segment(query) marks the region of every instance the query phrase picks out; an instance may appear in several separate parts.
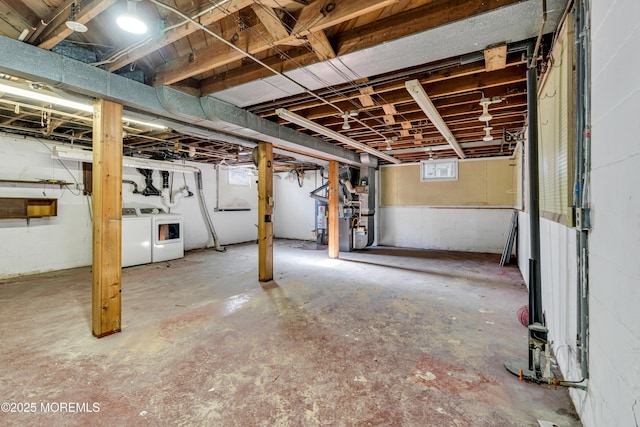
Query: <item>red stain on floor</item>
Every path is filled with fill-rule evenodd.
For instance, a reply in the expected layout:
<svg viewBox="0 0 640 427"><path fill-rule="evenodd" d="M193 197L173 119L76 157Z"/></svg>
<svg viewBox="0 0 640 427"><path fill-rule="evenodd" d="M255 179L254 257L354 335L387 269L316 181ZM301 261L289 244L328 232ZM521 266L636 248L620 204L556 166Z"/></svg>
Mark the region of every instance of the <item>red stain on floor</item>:
<svg viewBox="0 0 640 427"><path fill-rule="evenodd" d="M505 403L506 397L502 389L504 385L497 379L488 377L480 373L468 371L462 367L453 365L434 359L422 356L417 362L411 374L413 381L449 394L457 395L463 398L488 404L497 407Z"/></svg>

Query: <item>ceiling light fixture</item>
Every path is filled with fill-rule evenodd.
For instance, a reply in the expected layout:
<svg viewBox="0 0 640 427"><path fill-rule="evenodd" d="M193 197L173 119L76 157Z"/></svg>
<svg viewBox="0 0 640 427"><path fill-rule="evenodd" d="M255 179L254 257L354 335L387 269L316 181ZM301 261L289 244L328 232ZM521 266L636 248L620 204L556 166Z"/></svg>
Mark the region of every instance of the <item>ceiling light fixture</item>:
<svg viewBox="0 0 640 427"><path fill-rule="evenodd" d="M32 91L15 86L2 83L0 83L0 92L7 93L12 95L26 98L51 104L66 107L80 111L91 113L93 113L93 106L88 104L83 103L56 97L54 96L39 92Z"/></svg>
<svg viewBox="0 0 640 427"><path fill-rule="evenodd" d="M502 102L502 98L498 97L488 98L483 96L481 99L479 104L483 107L483 112L479 118L479 120L484 122L488 122L492 120L492 116L488 111L489 105L496 103Z"/></svg>
<svg viewBox="0 0 640 427"><path fill-rule="evenodd" d="M66 26L73 31L83 33L89 29L85 25L78 21L76 21L76 17L79 10L79 6L77 5L77 1L74 1L70 7L70 15L69 20L65 22Z"/></svg>
<svg viewBox="0 0 640 427"><path fill-rule="evenodd" d="M53 105L61 106L80 111L89 113L93 113L94 111L93 105L83 103L58 97L37 91L28 90L20 87L4 83L0 83L0 92L10 94L16 96L38 101ZM122 121L161 130L165 130L169 127L159 124L145 121L134 118L123 116ZM37 85L33 85L33 87L38 87Z"/></svg>
<svg viewBox="0 0 640 427"><path fill-rule="evenodd" d="M424 90L418 79L405 82L405 86L407 90L416 102L445 139L453 148L460 158L464 159L466 157L462 149L430 99Z"/></svg>
<svg viewBox="0 0 640 427"><path fill-rule="evenodd" d="M178 163L126 156L122 156L122 165L126 167L160 170L166 170L178 172L198 172L201 170L194 166ZM51 158L55 159L79 161L89 163L93 163L93 152L89 150L78 149L65 146L54 146L51 153Z"/></svg>
<svg viewBox="0 0 640 427"><path fill-rule="evenodd" d="M491 103L491 101L489 98L485 98L483 97L480 102L480 104L483 108L483 112L479 118L480 121L488 122L492 119L492 115L488 113L488 108Z"/></svg>
<svg viewBox="0 0 640 427"><path fill-rule="evenodd" d="M349 117L357 117L358 115L358 111L356 110L352 110L350 111L346 111L342 113L342 116L344 120L342 127L343 130L347 130L351 129L351 127L348 121Z"/></svg>
<svg viewBox="0 0 640 427"><path fill-rule="evenodd" d="M140 120L125 116L124 115L122 119L124 123L125 122L131 123L156 129L163 130L167 130L168 128L169 127L163 125L151 122Z"/></svg>
<svg viewBox="0 0 640 427"><path fill-rule="evenodd" d="M488 125L483 128L483 129L485 132L485 136L483 137L483 141L489 142L493 140L493 136L490 133L490 131L494 128Z"/></svg>
<svg viewBox="0 0 640 427"><path fill-rule="evenodd" d="M344 121L342 128L343 130L347 130L351 129L351 127L348 121L350 115L349 112L345 112L342 114Z"/></svg>
<svg viewBox="0 0 640 427"><path fill-rule="evenodd" d="M333 139L344 143L350 146L361 150L380 158L395 164L401 163L401 161L369 146L356 141L343 135L289 111L283 108L276 109L276 114L281 118Z"/></svg>
<svg viewBox="0 0 640 427"><path fill-rule="evenodd" d="M130 33L139 35L147 32L147 25L138 17L136 4L138 0L127 0L127 13L122 15L118 17L116 21L119 27L125 31Z"/></svg>

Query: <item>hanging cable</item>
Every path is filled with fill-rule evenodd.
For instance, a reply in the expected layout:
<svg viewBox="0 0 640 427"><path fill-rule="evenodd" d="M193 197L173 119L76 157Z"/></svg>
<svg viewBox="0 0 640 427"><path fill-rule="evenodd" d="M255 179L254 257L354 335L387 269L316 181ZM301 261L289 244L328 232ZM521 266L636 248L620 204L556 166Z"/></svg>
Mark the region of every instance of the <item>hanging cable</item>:
<svg viewBox="0 0 640 427"><path fill-rule="evenodd" d="M232 48L275 74L280 76L300 88L305 92L327 105L338 110L340 114L344 111L322 98L300 83L278 71L253 55L232 43L221 36L210 30L205 26L184 14L174 7L167 5L157 0L150 0L151 2L180 16L192 23L208 34Z"/></svg>

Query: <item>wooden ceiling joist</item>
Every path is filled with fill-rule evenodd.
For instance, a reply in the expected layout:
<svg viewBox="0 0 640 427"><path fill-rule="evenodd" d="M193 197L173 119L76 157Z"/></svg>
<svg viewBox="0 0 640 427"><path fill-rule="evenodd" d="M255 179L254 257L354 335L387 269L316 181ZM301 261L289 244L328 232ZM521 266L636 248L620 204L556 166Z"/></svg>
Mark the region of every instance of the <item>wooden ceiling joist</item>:
<svg viewBox="0 0 640 427"><path fill-rule="evenodd" d="M485 69L487 72L499 70L506 68L507 50L507 45L506 44L490 48L484 50L485 65Z"/></svg>
<svg viewBox="0 0 640 427"><path fill-rule="evenodd" d="M336 54L324 31L323 30L319 30L310 33L307 38L314 52L320 61L324 61L335 58Z"/></svg>
<svg viewBox="0 0 640 427"><path fill-rule="evenodd" d="M63 18L55 20L56 25L48 24L46 32L43 33L42 41L37 46L43 49L50 49L65 39L74 32L65 24L69 17L69 12L63 11L58 15ZM90 0L82 3L82 7L73 21L85 25L94 18L115 3L118 0Z"/></svg>
<svg viewBox="0 0 640 427"><path fill-rule="evenodd" d="M144 45L123 56L119 59L107 65L106 68L109 71L114 71L119 69L140 59L193 33L201 30L201 28L192 24L185 24L164 33L159 39ZM198 21L201 25L208 26L224 18L230 14L238 11L253 4L254 0L230 0L223 5L218 7L211 6L210 12L199 17Z"/></svg>
<svg viewBox="0 0 640 427"><path fill-rule="evenodd" d="M322 0L313 3L302 10L291 35L284 31L274 31L274 33L287 36L274 40L272 32L262 23L245 30L238 34L238 38L232 42L243 51L252 55L273 48L275 44L286 44L305 35L319 58L328 59L335 57L335 53L322 29L329 27L354 18L386 6L396 0L356 1L345 1L339 2ZM241 59L246 56L243 52L221 43L218 43L205 47L196 52L185 55L170 61L159 68L154 78L154 85L172 84L185 78L191 77ZM315 16L322 11L325 15ZM270 25L274 23L271 19Z"/></svg>

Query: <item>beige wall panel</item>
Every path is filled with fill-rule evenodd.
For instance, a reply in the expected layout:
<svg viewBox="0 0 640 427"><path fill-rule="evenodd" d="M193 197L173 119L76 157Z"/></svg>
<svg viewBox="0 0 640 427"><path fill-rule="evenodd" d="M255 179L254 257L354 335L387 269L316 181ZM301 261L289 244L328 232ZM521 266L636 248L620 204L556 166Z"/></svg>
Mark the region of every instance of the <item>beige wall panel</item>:
<svg viewBox="0 0 640 427"><path fill-rule="evenodd" d="M381 168L381 206L515 206L516 196L517 175L515 170L516 161L509 159L496 160L462 161L458 163L458 181L420 182L420 165L392 166Z"/></svg>

